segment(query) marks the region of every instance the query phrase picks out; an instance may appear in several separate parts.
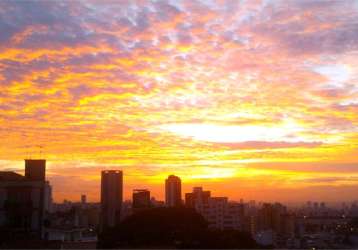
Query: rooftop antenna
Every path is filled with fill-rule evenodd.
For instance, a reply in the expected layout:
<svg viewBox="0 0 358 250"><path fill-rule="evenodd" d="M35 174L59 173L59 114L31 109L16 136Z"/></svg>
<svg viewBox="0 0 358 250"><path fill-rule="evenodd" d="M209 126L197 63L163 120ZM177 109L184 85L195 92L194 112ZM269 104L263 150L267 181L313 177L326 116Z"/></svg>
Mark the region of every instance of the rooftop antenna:
<svg viewBox="0 0 358 250"><path fill-rule="evenodd" d="M39 149L39 158L42 159L43 147L42 145L38 145Z"/></svg>
<svg viewBox="0 0 358 250"><path fill-rule="evenodd" d="M31 157L30 146L28 142L27 137L26 131L23 131L21 135L22 137L22 139L25 143L25 155L27 159L31 159Z"/></svg>
<svg viewBox="0 0 358 250"><path fill-rule="evenodd" d="M25 145L25 156L26 158L24 159L29 159L29 146L27 145Z"/></svg>
<svg viewBox="0 0 358 250"><path fill-rule="evenodd" d="M28 153L28 159L32 159L32 153L31 146L29 145L27 145Z"/></svg>

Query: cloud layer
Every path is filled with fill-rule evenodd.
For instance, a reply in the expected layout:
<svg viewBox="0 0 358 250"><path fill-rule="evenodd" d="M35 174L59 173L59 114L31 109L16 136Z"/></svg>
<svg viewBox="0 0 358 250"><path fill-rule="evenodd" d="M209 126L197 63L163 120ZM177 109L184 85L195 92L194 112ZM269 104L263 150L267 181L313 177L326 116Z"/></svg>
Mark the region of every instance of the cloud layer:
<svg viewBox="0 0 358 250"><path fill-rule="evenodd" d="M0 1L0 150L1 168L22 168L21 159L28 157L46 157L49 163L49 174L54 183L65 183L62 176L74 177L84 182L94 199L98 199L99 170L107 167L122 168L128 176L129 187L144 183L154 188L162 182L165 175L172 172L182 175L183 179L196 185L203 181L219 192L223 192L216 180L229 183L240 182L241 190L251 190L256 184L269 189L273 182L283 189L295 186L301 188L303 195L311 193L306 188L321 188L320 194L333 187L348 188L356 185L358 174L354 168L335 178L341 167L346 165L358 167L358 4L353 1L253 1L219 0L215 1L120 1L116 2L84 1ZM256 193L242 191L241 196L255 199ZM69 196L58 188L57 200ZM285 168L271 168L272 164L284 164ZM162 196L162 188L157 188L156 195ZM235 198L239 193L227 191ZM321 164L318 171L314 165Z"/></svg>

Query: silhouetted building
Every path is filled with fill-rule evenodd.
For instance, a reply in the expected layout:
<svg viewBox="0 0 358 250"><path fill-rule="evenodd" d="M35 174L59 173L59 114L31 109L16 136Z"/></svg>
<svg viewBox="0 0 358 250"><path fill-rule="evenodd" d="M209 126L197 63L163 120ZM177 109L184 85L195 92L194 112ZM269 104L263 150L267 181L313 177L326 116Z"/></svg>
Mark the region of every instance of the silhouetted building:
<svg viewBox="0 0 358 250"><path fill-rule="evenodd" d="M201 212L208 221L209 223L209 227L218 229L223 230L229 229L242 230L243 228L244 209L243 205L239 203L229 202L227 197L208 197L208 204L203 206Z"/></svg>
<svg viewBox="0 0 358 250"><path fill-rule="evenodd" d="M122 171L116 170L106 170L102 171L101 180L101 229L109 227L113 227L117 225L120 221L120 214L122 205L123 193L123 175Z"/></svg>
<svg viewBox="0 0 358 250"><path fill-rule="evenodd" d="M192 193L186 193L185 198L185 206L193 208L205 218L208 222L210 228L222 229L242 229L243 226L244 208L243 204L237 203L229 202L227 197L211 197L211 191L205 191L200 187L194 187Z"/></svg>
<svg viewBox="0 0 358 250"><path fill-rule="evenodd" d="M165 203L164 201L156 200L155 197L151 197L151 206L154 207L165 207Z"/></svg>
<svg viewBox="0 0 358 250"><path fill-rule="evenodd" d="M83 194L81 196L81 204L84 205L85 205L87 201L86 196L87 195Z"/></svg>
<svg viewBox="0 0 358 250"><path fill-rule="evenodd" d="M149 208L151 205L150 195L150 191L146 189L134 189L133 192L132 201L133 203L132 208L135 209L140 209Z"/></svg>
<svg viewBox="0 0 358 250"><path fill-rule="evenodd" d="M194 187L192 193L186 193L185 196L185 204L187 207L191 207L194 208L195 206L195 204L207 204L208 202L209 197L211 196L211 192L209 191L203 191L202 187Z"/></svg>
<svg viewBox="0 0 358 250"><path fill-rule="evenodd" d="M45 160L25 160L25 176L9 171L0 171L0 226L12 231L29 233L39 238L42 237L44 223L47 213L50 212L52 200L52 192L51 187L45 179Z"/></svg>
<svg viewBox="0 0 358 250"><path fill-rule="evenodd" d="M256 221L257 228L256 237L266 235L270 235L272 241L275 246L279 246L282 245L282 240L286 240L288 238L293 238L295 234L295 217L287 212L287 208L279 203L272 204L268 203L264 203L258 212L257 223Z"/></svg>
<svg viewBox="0 0 358 250"><path fill-rule="evenodd" d="M121 215L121 220L122 220L128 217L133 214L132 203L134 203L130 200L125 200L125 202L124 200L122 204Z"/></svg>
<svg viewBox="0 0 358 250"><path fill-rule="evenodd" d="M178 177L174 175L170 175L165 181L165 198L166 206L171 207L180 206L182 205L181 194L181 179Z"/></svg>
<svg viewBox="0 0 358 250"><path fill-rule="evenodd" d="M287 213L287 208L279 203L272 204L268 203L264 203L262 207L259 212L259 219L258 228L261 230L272 230L275 232L279 233L282 231L283 215Z"/></svg>
<svg viewBox="0 0 358 250"><path fill-rule="evenodd" d="M37 181L45 181L46 164L46 160L40 159L38 160L29 159L25 160L25 176L28 180Z"/></svg>

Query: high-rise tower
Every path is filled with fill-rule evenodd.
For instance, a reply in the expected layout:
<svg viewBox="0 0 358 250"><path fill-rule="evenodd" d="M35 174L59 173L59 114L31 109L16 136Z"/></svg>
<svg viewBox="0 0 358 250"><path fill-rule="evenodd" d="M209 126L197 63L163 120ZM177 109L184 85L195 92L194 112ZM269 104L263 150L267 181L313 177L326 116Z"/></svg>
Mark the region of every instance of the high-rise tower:
<svg viewBox="0 0 358 250"><path fill-rule="evenodd" d="M172 175L170 175L165 181L165 196L166 206L170 207L174 207L182 205L181 194L181 180L178 176Z"/></svg>
<svg viewBox="0 0 358 250"><path fill-rule="evenodd" d="M101 228L102 230L109 227L113 227L117 225L120 221L120 214L122 205L123 195L123 175L122 171L116 170L106 170L102 171L101 178Z"/></svg>

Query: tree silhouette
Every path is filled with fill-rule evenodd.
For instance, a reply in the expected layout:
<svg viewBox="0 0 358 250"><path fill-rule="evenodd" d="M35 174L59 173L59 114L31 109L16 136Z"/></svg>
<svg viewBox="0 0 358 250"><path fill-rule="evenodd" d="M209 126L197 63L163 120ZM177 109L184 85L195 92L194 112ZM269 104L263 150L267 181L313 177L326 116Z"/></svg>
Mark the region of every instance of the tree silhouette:
<svg viewBox="0 0 358 250"><path fill-rule="evenodd" d="M204 218L193 209L180 207L181 208L155 208L149 209L136 213L122 221L117 227L108 229L100 234L98 245L99 248L257 248L256 242L251 238L249 234L233 230L227 231L209 230L208 225Z"/></svg>

